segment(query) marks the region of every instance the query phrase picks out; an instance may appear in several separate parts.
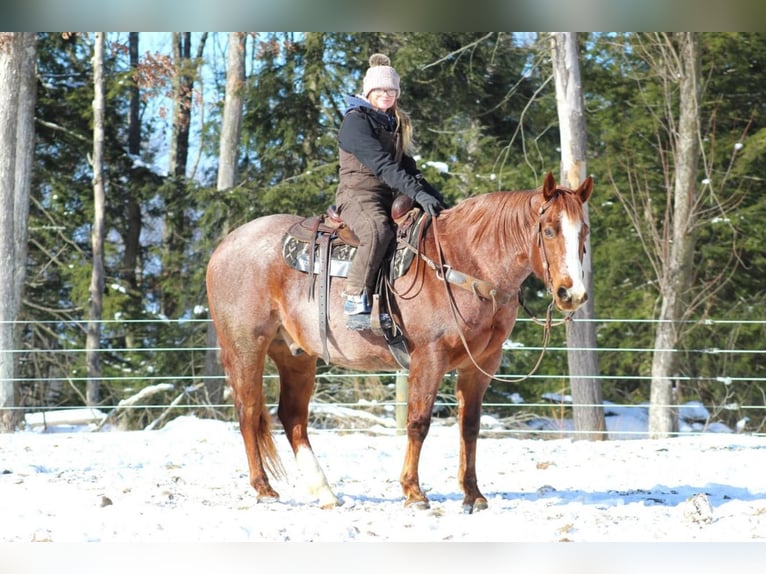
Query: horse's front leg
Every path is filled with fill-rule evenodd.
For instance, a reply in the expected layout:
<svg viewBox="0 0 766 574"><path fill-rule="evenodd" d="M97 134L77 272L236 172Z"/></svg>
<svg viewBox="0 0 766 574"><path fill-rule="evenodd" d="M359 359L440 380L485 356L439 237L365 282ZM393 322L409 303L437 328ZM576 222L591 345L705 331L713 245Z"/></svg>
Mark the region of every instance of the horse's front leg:
<svg viewBox="0 0 766 574"><path fill-rule="evenodd" d="M405 506L413 505L418 508L427 509L430 505L420 486L418 469L423 444L430 428L433 407L440 377L433 381L418 375L412 369L408 378L407 448L402 472L400 476L400 481L405 497Z"/></svg>
<svg viewBox="0 0 766 574"><path fill-rule="evenodd" d="M466 514L488 508L487 501L478 488L476 472L476 460L477 440L480 429L481 408L484 395L489 384L490 379L473 368L458 370L457 392L458 406L458 418L460 430L460 446L458 478L464 493L463 510Z"/></svg>
<svg viewBox="0 0 766 574"><path fill-rule="evenodd" d="M315 383L316 359L308 355L294 356L284 342L274 342L270 348L269 355L277 366L280 378L280 390L278 416L294 453L297 465L303 481L309 493L317 499L321 508L337 507L340 503L329 484L325 474L312 448L307 433L309 404Z"/></svg>

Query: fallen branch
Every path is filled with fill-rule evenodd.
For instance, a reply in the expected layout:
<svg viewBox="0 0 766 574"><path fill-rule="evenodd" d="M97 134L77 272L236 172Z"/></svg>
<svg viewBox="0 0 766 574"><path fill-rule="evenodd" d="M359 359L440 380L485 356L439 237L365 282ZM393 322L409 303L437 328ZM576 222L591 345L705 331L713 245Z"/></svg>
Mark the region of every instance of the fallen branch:
<svg viewBox="0 0 766 574"><path fill-rule="evenodd" d="M141 389L138 393L120 401L117 406L104 417L98 425L94 428L94 432L101 430L108 421L121 411L125 410L142 401L148 397L150 397L158 393L174 390L175 386L169 383L160 383L160 384L148 386Z"/></svg>
<svg viewBox="0 0 766 574"><path fill-rule="evenodd" d="M185 388L170 404L167 409L165 409L159 417L146 426L144 430L152 430L161 422L165 419L173 408L179 404L184 397L193 392L195 392L205 385L203 383L199 383L190 388Z"/></svg>
<svg viewBox="0 0 766 574"><path fill-rule="evenodd" d="M356 420L362 425L361 428L367 428L371 426L378 425L387 428L396 428L396 421L390 417L379 416L363 410L350 408L327 404L312 404L311 409L311 415L314 420L323 419L328 426L341 426L339 421L344 421L345 425L352 424L351 421ZM329 421L334 421L335 425L328 425Z"/></svg>

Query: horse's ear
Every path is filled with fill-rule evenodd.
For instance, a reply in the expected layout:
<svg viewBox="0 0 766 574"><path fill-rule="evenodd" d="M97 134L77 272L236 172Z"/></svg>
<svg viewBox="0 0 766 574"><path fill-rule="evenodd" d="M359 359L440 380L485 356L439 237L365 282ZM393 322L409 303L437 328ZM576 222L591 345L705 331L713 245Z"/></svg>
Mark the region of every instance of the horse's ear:
<svg viewBox="0 0 766 574"><path fill-rule="evenodd" d="M593 181L592 176L588 176L580 186L576 192L580 199L583 204L587 202L591 195L593 187Z"/></svg>
<svg viewBox="0 0 766 574"><path fill-rule="evenodd" d="M556 182L552 172L549 171L546 175L543 185L543 196L546 201L550 200L554 194L557 188Z"/></svg>

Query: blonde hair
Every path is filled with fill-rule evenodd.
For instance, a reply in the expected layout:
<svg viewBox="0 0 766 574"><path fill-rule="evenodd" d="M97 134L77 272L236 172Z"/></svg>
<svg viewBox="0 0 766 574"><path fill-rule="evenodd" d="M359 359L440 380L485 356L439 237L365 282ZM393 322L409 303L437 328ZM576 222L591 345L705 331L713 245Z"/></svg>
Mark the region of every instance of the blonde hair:
<svg viewBox="0 0 766 574"><path fill-rule="evenodd" d="M412 155L416 146L413 136L413 131L411 119L408 113L401 109L399 109L398 102L394 104L393 110L397 123L396 131L400 134L403 152L408 155Z"/></svg>

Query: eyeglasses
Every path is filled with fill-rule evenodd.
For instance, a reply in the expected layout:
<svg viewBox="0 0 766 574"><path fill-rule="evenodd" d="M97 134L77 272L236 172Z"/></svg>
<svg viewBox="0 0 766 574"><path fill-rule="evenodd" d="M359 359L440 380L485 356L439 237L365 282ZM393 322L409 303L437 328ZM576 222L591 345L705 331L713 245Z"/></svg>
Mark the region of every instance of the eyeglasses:
<svg viewBox="0 0 766 574"><path fill-rule="evenodd" d="M374 94L379 96L384 94L388 96L394 97L398 95L398 90L394 89L383 89L378 88L371 90Z"/></svg>

